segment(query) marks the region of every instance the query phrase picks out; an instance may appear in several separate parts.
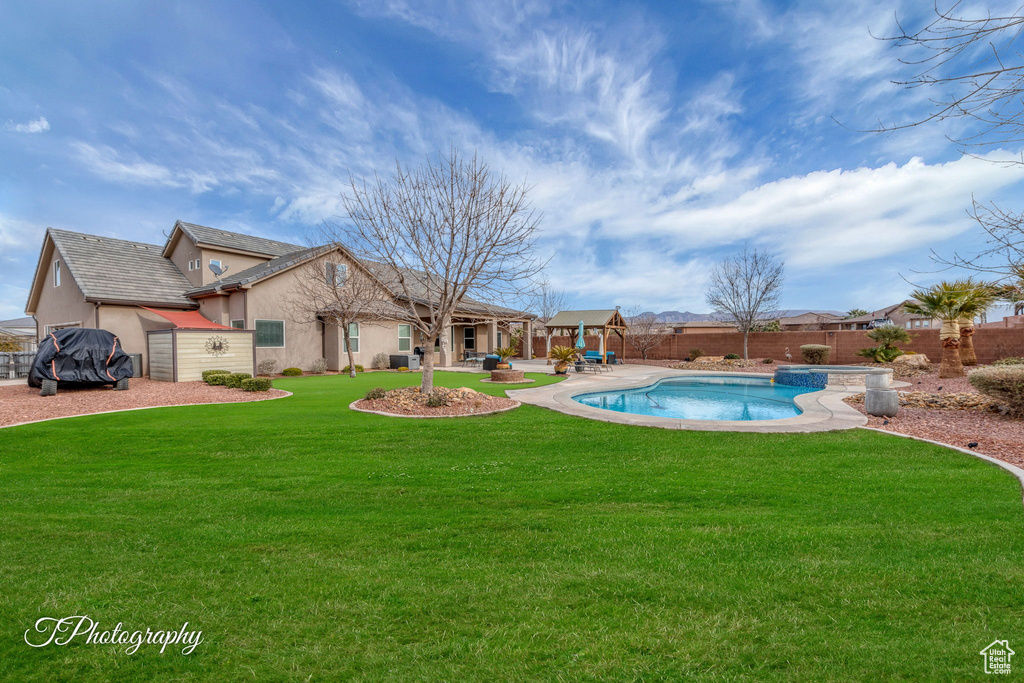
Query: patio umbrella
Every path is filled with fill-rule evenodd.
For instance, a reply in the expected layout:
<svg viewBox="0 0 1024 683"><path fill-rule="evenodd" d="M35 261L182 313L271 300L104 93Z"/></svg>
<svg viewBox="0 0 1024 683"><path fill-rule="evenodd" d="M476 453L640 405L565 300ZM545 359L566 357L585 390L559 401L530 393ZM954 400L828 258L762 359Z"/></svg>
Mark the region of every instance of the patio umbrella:
<svg viewBox="0 0 1024 683"><path fill-rule="evenodd" d="M578 332L578 338L575 346L578 349L585 349L586 343L584 337L584 323L581 318L579 325Z"/></svg>

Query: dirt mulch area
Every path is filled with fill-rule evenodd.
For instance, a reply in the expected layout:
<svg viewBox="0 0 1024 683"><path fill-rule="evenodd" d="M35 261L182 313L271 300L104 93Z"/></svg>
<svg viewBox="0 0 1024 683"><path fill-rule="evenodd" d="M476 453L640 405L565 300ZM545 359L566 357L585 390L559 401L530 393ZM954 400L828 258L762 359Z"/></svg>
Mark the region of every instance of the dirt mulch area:
<svg viewBox="0 0 1024 683"><path fill-rule="evenodd" d="M362 399L353 404L359 409L386 413L403 416L432 417L444 417L478 415L517 407L519 402L503 397L492 396L465 387L452 389L437 387L433 390L433 395L442 397L446 405L435 407L425 405L429 395L421 394L419 386L389 390L383 399Z"/></svg>
<svg viewBox="0 0 1024 683"><path fill-rule="evenodd" d="M39 395L39 390L26 385L0 386L0 427L26 422L136 408L197 404L261 401L288 395L288 392L275 389L265 392L249 392L222 386L209 386L200 381L175 383L153 381L142 378L132 378L128 391L116 391L110 386L82 388L60 388L55 396L43 397Z"/></svg>
<svg viewBox="0 0 1024 683"><path fill-rule="evenodd" d="M938 378L937 366L930 373L903 379L911 385L898 390L901 396L901 407L896 417L888 418L868 416L868 426L884 430L938 441L966 449L970 443L978 443L974 450L1024 468L1024 421L1001 414L995 403L980 395L967 378ZM863 393L846 399L847 403L864 414Z"/></svg>

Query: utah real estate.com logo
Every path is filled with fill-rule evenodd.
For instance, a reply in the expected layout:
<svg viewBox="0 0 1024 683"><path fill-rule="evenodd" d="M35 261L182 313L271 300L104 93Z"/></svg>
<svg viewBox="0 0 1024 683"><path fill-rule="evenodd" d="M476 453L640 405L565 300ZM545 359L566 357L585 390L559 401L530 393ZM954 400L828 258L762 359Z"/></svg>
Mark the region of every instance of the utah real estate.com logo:
<svg viewBox="0 0 1024 683"><path fill-rule="evenodd" d="M1007 640L996 640L980 651L980 653L984 658L984 672L987 674L1009 674L1011 671L1011 665L1010 658L1016 653L1009 646Z"/></svg>

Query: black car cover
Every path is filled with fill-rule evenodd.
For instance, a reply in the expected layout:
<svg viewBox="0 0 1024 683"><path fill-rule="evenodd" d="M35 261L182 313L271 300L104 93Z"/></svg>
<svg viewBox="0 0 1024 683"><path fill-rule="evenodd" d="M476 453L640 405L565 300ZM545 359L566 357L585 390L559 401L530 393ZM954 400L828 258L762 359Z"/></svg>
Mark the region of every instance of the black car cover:
<svg viewBox="0 0 1024 683"><path fill-rule="evenodd" d="M49 379L64 383L115 383L120 379L134 376L131 357L124 352L117 337L107 330L87 328L64 328L48 334L40 343L29 374L28 384L33 387L40 387L43 379Z"/></svg>

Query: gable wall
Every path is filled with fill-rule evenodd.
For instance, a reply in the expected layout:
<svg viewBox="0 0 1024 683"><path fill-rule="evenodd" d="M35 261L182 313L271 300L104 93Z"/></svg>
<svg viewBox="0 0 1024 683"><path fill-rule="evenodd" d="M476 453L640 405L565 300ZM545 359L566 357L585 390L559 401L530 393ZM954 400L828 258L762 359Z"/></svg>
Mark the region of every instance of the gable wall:
<svg viewBox="0 0 1024 683"><path fill-rule="evenodd" d="M35 312L37 323L36 335L39 339L46 334L46 326L60 324L78 322L83 327L95 327L95 306L85 301L85 297L63 259L48 241L48 245L43 249L47 264ZM54 287L53 268L54 260L61 262L62 275L60 287Z"/></svg>
<svg viewBox="0 0 1024 683"><path fill-rule="evenodd" d="M203 278L202 271L204 267L201 262L199 269L189 270L189 262L198 259L202 259L202 250L195 246L188 236L183 233L181 233L174 248L171 253L170 259L186 277L193 286L199 286L203 284Z"/></svg>
<svg viewBox="0 0 1024 683"><path fill-rule="evenodd" d="M201 251L201 268L199 274L202 279L200 284L207 285L217 281L217 277L209 268L210 259L220 260L228 269L226 274L233 274L266 262L268 258L248 256L204 247Z"/></svg>

